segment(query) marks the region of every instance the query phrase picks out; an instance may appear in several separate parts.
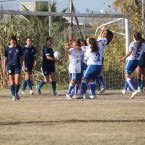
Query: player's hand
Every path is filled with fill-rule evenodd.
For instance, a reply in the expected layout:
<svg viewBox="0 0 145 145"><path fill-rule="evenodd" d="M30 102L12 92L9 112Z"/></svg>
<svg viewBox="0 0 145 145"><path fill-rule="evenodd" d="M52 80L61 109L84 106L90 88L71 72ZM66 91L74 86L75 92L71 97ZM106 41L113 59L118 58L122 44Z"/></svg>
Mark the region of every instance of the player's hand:
<svg viewBox="0 0 145 145"><path fill-rule="evenodd" d="M33 66L35 67L37 65L37 61L35 59Z"/></svg>
<svg viewBox="0 0 145 145"><path fill-rule="evenodd" d="M60 65L62 64L62 60L58 59L57 58L56 62L59 66Z"/></svg>
<svg viewBox="0 0 145 145"><path fill-rule="evenodd" d="M121 58L117 61L120 62L124 62L124 60L125 59Z"/></svg>

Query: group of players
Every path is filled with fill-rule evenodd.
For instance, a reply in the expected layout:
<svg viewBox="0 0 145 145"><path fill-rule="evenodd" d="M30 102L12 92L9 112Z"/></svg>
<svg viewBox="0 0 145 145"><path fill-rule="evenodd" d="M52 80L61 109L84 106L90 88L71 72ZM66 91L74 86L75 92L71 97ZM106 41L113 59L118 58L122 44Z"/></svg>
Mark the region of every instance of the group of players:
<svg viewBox="0 0 145 145"><path fill-rule="evenodd" d="M89 98L92 99L96 98L96 81L100 88L100 93L103 93L105 89L105 86L102 74L102 68L105 57L104 56L104 51L107 45L112 41L113 37L113 32L108 29L104 29L100 34L97 39L92 37L85 40L72 40L68 43L64 45L65 50L69 63L68 70L69 68L69 75L70 81L66 95L67 99L76 99L87 98L87 91L89 88ZM21 93L25 95L25 90L28 85L30 90L30 94L33 94L31 79L32 68L36 65L36 58L37 52L35 48L32 44L32 39L29 37L26 38L26 44L23 49L20 45L18 45L16 36L12 36L8 45L5 49L4 54L5 57L4 70L8 75L10 85L10 89L12 101L20 100L19 92L20 84L20 78L21 68L24 72L24 80L22 85L22 89ZM125 85L122 94L126 92L129 87L132 91L131 100L138 93L134 86L131 80L131 73L133 73L135 69L137 70L138 82L138 90L143 90L144 78L145 58L144 60L145 44L143 38L139 32L135 32L133 35L133 40L130 45L128 53L119 60L121 62L126 60L125 69ZM56 88L55 64L61 64L61 60L54 57L54 51L52 47L53 43L53 38L49 36L46 40L42 50L42 60L41 69L44 79L40 81L36 88L37 92L41 95L41 89L51 78L52 91L52 95L55 96L57 95ZM80 92L78 96L78 90L80 87Z"/></svg>

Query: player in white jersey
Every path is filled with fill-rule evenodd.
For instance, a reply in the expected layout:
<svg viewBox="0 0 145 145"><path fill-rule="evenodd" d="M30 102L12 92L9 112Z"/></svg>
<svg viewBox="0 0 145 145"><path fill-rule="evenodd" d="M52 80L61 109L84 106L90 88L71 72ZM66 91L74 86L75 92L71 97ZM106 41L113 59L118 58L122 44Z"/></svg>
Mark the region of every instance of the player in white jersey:
<svg viewBox="0 0 145 145"><path fill-rule="evenodd" d="M81 81L82 75L82 65L83 53L80 46L79 41L74 41L72 44L72 46L65 46L65 50L68 55L69 59L69 71L70 81L68 89L66 96L68 99L75 98L73 99L77 98L77 94L79 86ZM72 93L73 90L73 95Z"/></svg>
<svg viewBox="0 0 145 145"><path fill-rule="evenodd" d="M89 98L92 99L94 99L96 96L96 92L95 94L96 89L96 85L95 81L96 79L96 75L100 73L102 68L102 57L100 53L99 48L97 44L97 42L95 38L91 38L87 39L87 40L90 48L88 49L86 53L87 61L87 68L83 76L80 89L80 93L81 97L79 98L86 98L87 84L89 85L90 90L90 94Z"/></svg>
<svg viewBox="0 0 145 145"><path fill-rule="evenodd" d="M87 67L87 60L86 53L89 47L87 44L88 43L84 40L80 40L81 48L83 53L83 57L82 70L83 74L84 73ZM89 38L88 37L88 39L89 39Z"/></svg>
<svg viewBox="0 0 145 145"><path fill-rule="evenodd" d="M133 73L135 69L136 69L139 64L140 59L142 54L143 54L144 51L145 53L145 43L144 45L143 40L141 34L139 32L135 32L133 36L133 40L130 44L128 53L119 60L121 62L126 60L125 69L125 81L126 79L125 86L125 91L126 91L128 87L128 85L132 92L132 94L130 98L131 99L133 99L137 93L137 92L132 82L131 77L131 73Z"/></svg>
<svg viewBox="0 0 145 145"><path fill-rule="evenodd" d="M103 29L99 36L97 40L101 55L103 56L103 63L104 61L104 52L108 44L112 41L113 37L113 32L108 29L104 29L104 31ZM97 77L97 82L99 86L100 91L97 93L103 93L105 90L105 85L102 71Z"/></svg>

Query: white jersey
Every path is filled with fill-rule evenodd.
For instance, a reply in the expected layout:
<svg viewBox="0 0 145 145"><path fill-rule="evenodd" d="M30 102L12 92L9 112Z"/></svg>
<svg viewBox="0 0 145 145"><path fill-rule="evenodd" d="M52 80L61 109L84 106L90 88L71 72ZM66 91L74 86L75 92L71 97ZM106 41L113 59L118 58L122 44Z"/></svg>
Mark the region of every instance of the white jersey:
<svg viewBox="0 0 145 145"><path fill-rule="evenodd" d="M104 51L107 45L108 40L106 39L108 38L101 38L97 39L99 50L100 48L100 52L103 58L104 58Z"/></svg>
<svg viewBox="0 0 145 145"><path fill-rule="evenodd" d="M83 54L83 63L87 64L87 62L86 51L91 47L87 46L81 46L81 47Z"/></svg>
<svg viewBox="0 0 145 145"><path fill-rule="evenodd" d="M83 52L80 50L74 48L70 48L69 51L69 73L81 73L82 63L83 56Z"/></svg>
<svg viewBox="0 0 145 145"><path fill-rule="evenodd" d="M142 43L140 47L139 44L139 42L135 41L133 41L130 43L129 50L130 51L132 51L131 55L127 57L127 60L140 60L141 58L141 54L142 56L143 52L145 52L145 43Z"/></svg>
<svg viewBox="0 0 145 145"><path fill-rule="evenodd" d="M102 65L102 56L100 52L101 51L95 52L91 52L91 51L90 47L86 52L87 61L87 65Z"/></svg>

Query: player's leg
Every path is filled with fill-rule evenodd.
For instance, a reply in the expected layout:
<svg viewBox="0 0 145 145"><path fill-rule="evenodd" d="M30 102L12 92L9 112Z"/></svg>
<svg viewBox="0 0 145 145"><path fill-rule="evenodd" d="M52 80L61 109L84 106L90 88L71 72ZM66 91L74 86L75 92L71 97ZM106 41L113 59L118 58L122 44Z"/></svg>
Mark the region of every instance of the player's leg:
<svg viewBox="0 0 145 145"><path fill-rule="evenodd" d="M98 92L99 94L104 92L105 90L105 85L104 78L102 72L97 76L97 82L100 90Z"/></svg>
<svg viewBox="0 0 145 145"><path fill-rule="evenodd" d="M38 85L36 85L36 89L39 94L41 94L41 89L45 84L49 82L49 72L47 68L41 68L42 74L44 78L44 79L40 81Z"/></svg>
<svg viewBox="0 0 145 145"><path fill-rule="evenodd" d="M10 85L10 89L11 93L12 101L16 101L15 92L15 85L14 78L14 74L8 74L9 81Z"/></svg>
<svg viewBox="0 0 145 145"><path fill-rule="evenodd" d="M75 75L74 73L70 73L69 76L69 80L70 80L67 91L66 95L67 99L71 99L74 94L74 90L75 84L74 85L75 81L74 83Z"/></svg>
<svg viewBox="0 0 145 145"><path fill-rule="evenodd" d="M77 99L78 97L78 92L81 80L82 76L82 74L80 73L76 73L76 77L74 81L74 88L73 97L71 98Z"/></svg>
<svg viewBox="0 0 145 145"><path fill-rule="evenodd" d="M102 65L96 65L98 66L94 66L93 65L94 69L92 69L92 74L90 74L89 89L90 87L90 94L89 98L92 99L96 98L96 82L95 84L96 77L96 73L98 76L98 73L99 75L102 70Z"/></svg>
<svg viewBox="0 0 145 145"><path fill-rule="evenodd" d="M141 81L142 68L139 64L136 69L137 79L137 84L138 88L137 90L140 94L142 92Z"/></svg>
<svg viewBox="0 0 145 145"><path fill-rule="evenodd" d="M52 89L52 95L55 96L57 95L56 88L56 76L55 72L50 72L50 76Z"/></svg>
<svg viewBox="0 0 145 145"><path fill-rule="evenodd" d="M20 100L19 92L20 84L20 73L16 73L14 76L15 82L15 95L17 100Z"/></svg>
<svg viewBox="0 0 145 145"><path fill-rule="evenodd" d="M7 72L10 86L10 90L12 99L12 101L16 101L15 92L15 86L14 75L14 71L12 67L7 67Z"/></svg>

